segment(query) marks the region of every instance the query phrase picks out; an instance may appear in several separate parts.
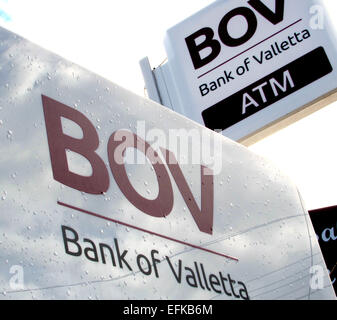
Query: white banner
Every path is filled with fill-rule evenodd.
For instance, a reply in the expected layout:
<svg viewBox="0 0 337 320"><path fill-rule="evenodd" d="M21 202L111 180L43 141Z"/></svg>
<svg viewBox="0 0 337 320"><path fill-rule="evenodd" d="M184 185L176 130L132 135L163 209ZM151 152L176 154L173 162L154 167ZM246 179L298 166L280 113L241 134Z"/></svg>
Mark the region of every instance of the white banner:
<svg viewBox="0 0 337 320"><path fill-rule="evenodd" d="M0 299L305 299L334 299L334 295L326 268L309 218L295 186L273 165L239 145L149 100L137 96L96 75L1 28L0 36ZM321 287L312 287L312 266L322 266Z"/></svg>

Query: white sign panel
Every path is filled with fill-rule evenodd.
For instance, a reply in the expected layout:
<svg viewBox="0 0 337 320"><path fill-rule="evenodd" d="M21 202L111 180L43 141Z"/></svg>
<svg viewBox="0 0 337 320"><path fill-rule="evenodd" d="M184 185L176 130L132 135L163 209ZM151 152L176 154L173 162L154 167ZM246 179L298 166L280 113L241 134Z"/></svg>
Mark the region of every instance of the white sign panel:
<svg viewBox="0 0 337 320"><path fill-rule="evenodd" d="M337 86L336 62L337 57L336 42L322 3L314 0L271 0L267 1L257 0L230 0L216 2L167 31L166 44L168 59L167 73L175 84L174 88L176 99L174 109L211 129L223 131L224 135L236 140L242 140L298 112L320 97L334 91Z"/></svg>
<svg viewBox="0 0 337 320"><path fill-rule="evenodd" d="M295 299L334 299L335 295L307 212L294 185L277 168L245 148L149 100L137 96L84 69L48 52L12 33L1 28L0 36L0 299L7 299Z"/></svg>

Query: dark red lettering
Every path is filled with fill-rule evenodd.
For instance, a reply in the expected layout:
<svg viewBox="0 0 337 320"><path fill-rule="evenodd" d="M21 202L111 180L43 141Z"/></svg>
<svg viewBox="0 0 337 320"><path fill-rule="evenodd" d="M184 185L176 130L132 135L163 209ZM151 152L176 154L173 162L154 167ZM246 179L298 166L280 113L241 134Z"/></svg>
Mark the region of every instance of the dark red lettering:
<svg viewBox="0 0 337 320"><path fill-rule="evenodd" d="M42 100L46 126L50 155L54 179L61 183L77 190L92 194L100 194L107 191L109 187L109 178L107 169L103 161L95 152L99 145L99 139L96 130L89 120L80 112L68 106L43 95ZM86 158L89 161L92 168L92 176L82 176L72 172L69 169L66 154L67 149L79 154ZM66 118L74 122L81 127L83 134L83 139L77 139L64 134L62 128L61 117Z"/></svg>
<svg viewBox="0 0 337 320"><path fill-rule="evenodd" d="M210 234L212 234L213 230L213 222L214 200L214 194L213 175L210 169L202 165L200 166L201 174L201 210L198 206L185 178L177 161L174 154L170 151L163 148L161 148L162 152L164 155L168 166L181 194L193 217L200 231Z"/></svg>
<svg viewBox="0 0 337 320"><path fill-rule="evenodd" d="M108 142L108 155L110 167L115 180L121 191L125 196L136 208L149 215L155 217L164 217L170 214L173 207L173 192L171 182L167 170L157 154L149 144L139 137L131 132L126 130L119 130L112 134ZM135 148L144 153L153 166L158 181L159 191L157 198L153 200L144 198L134 188L130 182L127 174L123 158L127 148Z"/></svg>

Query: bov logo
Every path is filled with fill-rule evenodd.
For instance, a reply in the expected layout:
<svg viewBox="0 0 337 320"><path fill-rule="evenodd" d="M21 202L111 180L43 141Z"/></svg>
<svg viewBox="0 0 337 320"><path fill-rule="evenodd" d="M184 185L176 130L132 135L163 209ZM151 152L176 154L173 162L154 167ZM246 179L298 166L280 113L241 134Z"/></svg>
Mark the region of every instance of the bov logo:
<svg viewBox="0 0 337 320"><path fill-rule="evenodd" d="M161 146L156 150L146 141L129 130L121 129L111 133L109 140L102 143L106 143L106 150L110 169L113 177L121 192L130 203L145 214L158 218L165 218L172 212L174 201L174 195L172 184L176 184L197 226L201 232L212 234L213 226L214 196L213 170L200 163L200 180L201 200L199 206L190 188L187 180L176 157L173 152ZM54 180L79 191L97 195L107 192L110 184L108 168L97 151L100 141L95 127L83 113L48 97L43 95L42 100L52 168ZM136 149L144 154L147 160L152 166L157 179L159 192L155 199L148 199L138 193L131 183L125 165L125 156L127 148ZM90 177L70 171L67 159L67 149L82 156L88 160L92 170ZM62 117L77 124L82 129L82 138L76 138L63 132L62 123Z"/></svg>

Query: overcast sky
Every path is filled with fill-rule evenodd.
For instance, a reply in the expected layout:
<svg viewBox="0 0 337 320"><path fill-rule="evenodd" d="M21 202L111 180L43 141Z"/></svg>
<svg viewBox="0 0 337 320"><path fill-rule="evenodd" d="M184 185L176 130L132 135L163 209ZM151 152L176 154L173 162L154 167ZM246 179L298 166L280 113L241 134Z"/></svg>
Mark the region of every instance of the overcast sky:
<svg viewBox="0 0 337 320"><path fill-rule="evenodd" d="M163 42L166 30L214 1L208 0L196 0L190 1L172 0L168 1L158 0L125 0L121 1L105 0L0 0L0 25L13 31L39 45L62 56L67 59L92 71L139 95L144 94L144 84L139 65L140 58L148 56L153 67L159 65L166 57ZM336 148L337 128L336 124L337 114L337 105L333 104L250 147L250 149L270 159L292 178L302 194L308 209L337 205L337 153ZM333 19L337 21L337 4L335 0L324 0Z"/></svg>

